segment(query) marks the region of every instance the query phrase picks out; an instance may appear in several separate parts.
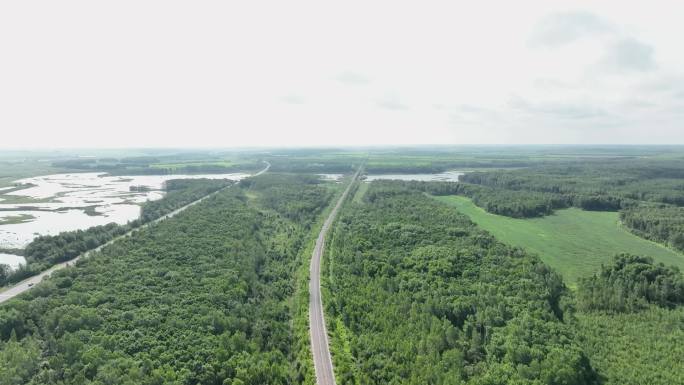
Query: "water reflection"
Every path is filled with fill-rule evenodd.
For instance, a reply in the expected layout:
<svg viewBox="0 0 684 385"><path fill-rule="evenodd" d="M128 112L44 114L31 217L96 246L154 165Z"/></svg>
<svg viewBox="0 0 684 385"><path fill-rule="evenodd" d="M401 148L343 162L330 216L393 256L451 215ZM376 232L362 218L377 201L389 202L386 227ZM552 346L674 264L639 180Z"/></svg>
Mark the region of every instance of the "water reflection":
<svg viewBox="0 0 684 385"><path fill-rule="evenodd" d="M322 179L328 181L340 181L344 175L345 174L316 174Z"/></svg>
<svg viewBox="0 0 684 385"><path fill-rule="evenodd" d="M392 180L415 181L444 181L457 182L460 176L466 174L461 171L448 171L443 173L423 174L385 174L367 175L365 180L370 182L376 180Z"/></svg>
<svg viewBox="0 0 684 385"><path fill-rule="evenodd" d="M10 265L8 266L12 269L16 269L20 264L25 264L25 260L24 257L16 255L1 253L0 254L0 264Z"/></svg>

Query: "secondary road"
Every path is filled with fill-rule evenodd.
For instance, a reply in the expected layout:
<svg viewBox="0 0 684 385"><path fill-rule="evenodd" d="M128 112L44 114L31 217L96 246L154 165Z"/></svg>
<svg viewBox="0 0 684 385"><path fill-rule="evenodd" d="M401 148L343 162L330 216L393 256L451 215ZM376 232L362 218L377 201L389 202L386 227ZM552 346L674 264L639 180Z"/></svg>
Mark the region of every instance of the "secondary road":
<svg viewBox="0 0 684 385"><path fill-rule="evenodd" d="M104 247L122 238L130 236L133 231L145 228L174 216L192 206L195 205L229 187L224 188L207 195L163 216L134 229L122 235L117 237L98 247L88 251L68 261L55 265L48 269L34 276L28 278L18 283L4 291L0 292L0 304L20 294L29 290L46 277L51 275L55 271L72 265L82 258L87 258L91 253L99 251ZM252 176L257 176L266 172L271 166L269 162L264 161L266 167Z"/></svg>
<svg viewBox="0 0 684 385"><path fill-rule="evenodd" d="M310 299L309 310L311 347L313 358L316 377L316 381L318 385L335 385L335 380L333 366L329 346L328 336L325 321L321 296L320 279L320 271L321 259L324 249L326 235L335 219L338 212L360 172L360 168L354 175L351 181L339 199L323 225L316 241L311 260L310 267L310 283L309 287Z"/></svg>

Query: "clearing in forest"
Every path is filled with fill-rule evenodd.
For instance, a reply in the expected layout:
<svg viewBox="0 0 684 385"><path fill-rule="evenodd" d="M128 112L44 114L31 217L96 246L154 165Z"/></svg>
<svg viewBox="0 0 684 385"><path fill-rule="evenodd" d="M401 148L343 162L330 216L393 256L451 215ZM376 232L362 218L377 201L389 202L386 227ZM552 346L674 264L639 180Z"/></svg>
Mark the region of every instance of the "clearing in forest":
<svg viewBox="0 0 684 385"><path fill-rule="evenodd" d="M470 199L458 196L443 196L434 198L456 207L459 211L469 216L472 221L491 233L502 242L523 248L538 255L544 262L562 274L568 286L574 287L579 278L588 276L599 270L601 265L610 263L612 256L622 252L653 257L656 262L661 262L667 265L675 265L684 271L684 256L666 247L639 237L629 232L619 224L619 216L617 212L608 212L586 211L574 208L558 210L555 214L540 218L518 219L492 214L475 205Z"/></svg>

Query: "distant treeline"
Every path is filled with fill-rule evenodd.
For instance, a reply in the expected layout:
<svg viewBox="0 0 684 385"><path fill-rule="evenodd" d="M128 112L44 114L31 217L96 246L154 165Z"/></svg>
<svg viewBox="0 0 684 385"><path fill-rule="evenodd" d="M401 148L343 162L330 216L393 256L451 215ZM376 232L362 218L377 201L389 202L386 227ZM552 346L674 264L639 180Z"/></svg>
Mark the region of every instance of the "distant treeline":
<svg viewBox="0 0 684 385"><path fill-rule="evenodd" d="M365 155L345 155L313 156L294 156L290 155L269 156L267 160L272 164L271 170L275 172L306 173L350 173L355 171L362 162L367 172L372 174L393 173L407 173L411 174L426 173L439 173L456 169L529 167L535 163L525 159L454 159L444 155L432 157L428 154L419 157L390 155L384 156L374 156L370 159Z"/></svg>
<svg viewBox="0 0 684 385"><path fill-rule="evenodd" d="M123 225L112 223L105 225L92 227L85 230L68 231L52 236L39 236L27 245L23 253L27 263L14 270L10 271L6 265L0 265L0 286L18 282L24 279L37 274L57 264L71 259L87 251L91 250L108 242L114 238L142 225L160 217L233 183L226 180L202 179L186 179L184 180L171 180L166 182L167 194L160 200L147 202L142 206L140 218Z"/></svg>
<svg viewBox="0 0 684 385"><path fill-rule="evenodd" d="M623 223L635 233L646 238L665 243L680 250L684 250L684 214L677 206L684 205L684 160L607 159L603 160L568 161L564 163L540 164L529 168L470 172L460 177L460 182L409 182L406 186L436 195L459 195L471 198L475 204L491 213L517 218L539 217L551 214L556 210L572 207L594 211L620 211ZM382 188L371 191L367 199L383 193ZM393 186L396 182L377 181L378 186Z"/></svg>
<svg viewBox="0 0 684 385"><path fill-rule="evenodd" d="M438 160L426 162L413 162L407 161L401 162L369 161L365 167L368 173L374 174L391 173L405 173L409 174L416 173L440 173L451 170L479 168L486 169L530 167L533 163L525 160L502 159L500 160L482 160Z"/></svg>
<svg viewBox="0 0 684 385"><path fill-rule="evenodd" d="M579 164L569 163L563 166L539 166L525 169L468 173L459 179L463 182L507 190L549 193L562 195L594 197L602 201L610 202L605 207L623 208L631 206L635 201L647 201L678 205L684 205L684 161L677 160L656 162L641 160L631 160L620 162L586 162ZM604 203L597 203L597 208L601 210Z"/></svg>
<svg viewBox="0 0 684 385"><path fill-rule="evenodd" d="M577 207L585 210L608 211L615 211L620 209L623 202L608 196L595 196L579 194L556 194L545 192L512 190L458 182L432 182L412 181L404 183L393 181L374 181L380 186L387 186L392 189L394 185L402 184L412 189L416 189L434 195L458 195L467 197L472 199L474 203L491 213L517 218L537 217L551 214L553 210L571 207ZM369 191L367 198L372 200L376 194L383 194L383 188Z"/></svg>
<svg viewBox="0 0 684 385"><path fill-rule="evenodd" d="M162 175L185 174L214 173L230 173L244 171L252 171L263 168L263 164L255 160L251 160L244 163L232 164L218 164L208 160L205 165L200 161L188 164L178 163L173 163L173 167L164 167L162 162L167 161L173 162L178 160L172 158L171 160L154 157L131 157L119 159L106 158L94 159L71 159L52 162L52 166L60 168L96 172L106 172L112 175Z"/></svg>
<svg viewBox="0 0 684 385"><path fill-rule="evenodd" d="M272 157L267 160L271 163L270 171L274 172L295 173L348 173L354 171L357 166L362 162L362 159L331 158L329 159L292 159L280 157Z"/></svg>

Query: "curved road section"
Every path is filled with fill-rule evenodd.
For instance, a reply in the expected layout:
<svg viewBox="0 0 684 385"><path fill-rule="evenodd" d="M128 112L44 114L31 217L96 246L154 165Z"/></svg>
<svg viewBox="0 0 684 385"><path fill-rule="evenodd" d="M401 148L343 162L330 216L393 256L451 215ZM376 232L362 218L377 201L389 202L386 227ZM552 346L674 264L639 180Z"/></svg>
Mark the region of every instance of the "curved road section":
<svg viewBox="0 0 684 385"><path fill-rule="evenodd" d="M44 277L50 276L52 272L70 266L82 258L87 258L91 253L96 252L108 245L124 237L130 236L134 231L145 228L172 217L190 207L210 197L231 186L231 185L207 195L163 216L136 228L94 249L88 251L68 261L56 265L34 276L28 278L20 282L4 291L0 292L0 304L15 297L20 294L31 289L36 284L42 281ZM264 161L266 167L252 176L257 176L266 172L271 166L269 162Z"/></svg>
<svg viewBox="0 0 684 385"><path fill-rule="evenodd" d="M311 260L310 269L310 284L309 288L310 298L309 310L311 347L313 358L316 377L316 381L318 385L335 385L335 379L332 361L329 346L327 330L324 316L321 296L320 279L320 271L321 259L324 249L326 235L335 219L338 212L360 172L360 168L354 175L351 181L347 187L324 223L315 244Z"/></svg>

